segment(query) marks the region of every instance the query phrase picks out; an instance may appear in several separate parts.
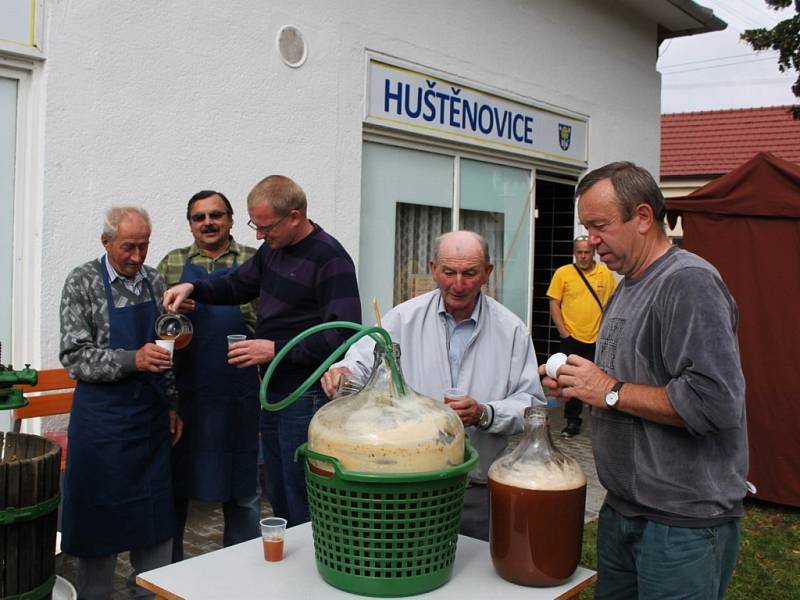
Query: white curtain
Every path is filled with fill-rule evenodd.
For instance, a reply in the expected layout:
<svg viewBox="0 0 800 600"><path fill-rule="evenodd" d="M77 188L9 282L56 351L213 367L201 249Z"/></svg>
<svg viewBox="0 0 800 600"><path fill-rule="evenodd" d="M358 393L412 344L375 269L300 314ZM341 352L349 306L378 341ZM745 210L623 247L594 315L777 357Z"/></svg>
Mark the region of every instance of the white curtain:
<svg viewBox="0 0 800 600"><path fill-rule="evenodd" d="M434 243L438 236L451 230L452 216L452 209L414 204L396 203L395 260L394 287L393 301L395 305L434 288L435 284L430 276L429 263L433 256ZM492 261L502 260L504 228L504 215L500 213L472 210L461 210L461 228L477 232L487 240ZM495 269L485 290L490 296L502 301L497 292L502 289L502 282L499 280L501 269Z"/></svg>

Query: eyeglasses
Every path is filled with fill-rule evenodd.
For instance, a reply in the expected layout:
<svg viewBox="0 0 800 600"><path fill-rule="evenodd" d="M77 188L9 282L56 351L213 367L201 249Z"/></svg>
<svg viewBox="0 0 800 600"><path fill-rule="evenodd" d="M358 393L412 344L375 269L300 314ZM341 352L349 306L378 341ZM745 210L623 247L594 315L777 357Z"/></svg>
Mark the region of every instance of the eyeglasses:
<svg viewBox="0 0 800 600"><path fill-rule="evenodd" d="M283 221L290 216L292 211L290 211L273 224L267 225L257 225L252 222L252 219L248 220L247 225L252 229L263 235L268 235L272 231Z"/></svg>
<svg viewBox="0 0 800 600"><path fill-rule="evenodd" d="M195 213L190 216L190 220L196 223L199 223L205 221L207 217L212 220L218 220L222 218L226 215L231 214L227 211L211 211L207 213L201 212Z"/></svg>

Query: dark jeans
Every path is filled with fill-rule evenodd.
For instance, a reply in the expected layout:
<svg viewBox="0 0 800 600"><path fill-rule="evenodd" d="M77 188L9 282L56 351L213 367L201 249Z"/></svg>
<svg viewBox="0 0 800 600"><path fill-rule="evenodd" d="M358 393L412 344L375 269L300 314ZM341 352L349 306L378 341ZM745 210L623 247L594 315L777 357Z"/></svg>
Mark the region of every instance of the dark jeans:
<svg viewBox="0 0 800 600"><path fill-rule="evenodd" d="M659 599L722 600L736 563L740 537L740 523L738 519L726 524L708 528L689 528L664 525L642 518L626 518L605 504L599 515L597 540L598 578L595 590L595 600Z"/></svg>
<svg viewBox="0 0 800 600"><path fill-rule="evenodd" d="M289 406L276 412L262 411L260 418L261 441L266 475L265 491L275 516L286 518L289 527L310 521L303 461L295 462L294 455L296 448L307 441L308 427L312 417L327 400L323 392L319 390L306 393ZM273 404L282 400L289 394L270 393L268 401Z"/></svg>
<svg viewBox="0 0 800 600"><path fill-rule="evenodd" d="M560 351L566 355L575 354L587 359L594 361L595 349L595 344L581 342L571 337L560 339ZM564 416L568 423L573 422L581 423L580 416L583 404L580 399L571 399L565 404L564 411Z"/></svg>
<svg viewBox="0 0 800 600"><path fill-rule="evenodd" d="M485 484L481 485L470 483L465 490L464 501L461 517L460 534L485 541L489 541L489 499L488 486Z"/></svg>
<svg viewBox="0 0 800 600"><path fill-rule="evenodd" d="M112 597L114 590L114 576L117 559L117 553L105 556L78 559L78 571L76 585L79 600L107 600ZM150 546L131 549L129 553L129 559L134 570L126 580L126 587L133 598L151 599L155 597L152 592L135 584L136 575L140 573L165 566L169 564L172 546L172 538Z"/></svg>

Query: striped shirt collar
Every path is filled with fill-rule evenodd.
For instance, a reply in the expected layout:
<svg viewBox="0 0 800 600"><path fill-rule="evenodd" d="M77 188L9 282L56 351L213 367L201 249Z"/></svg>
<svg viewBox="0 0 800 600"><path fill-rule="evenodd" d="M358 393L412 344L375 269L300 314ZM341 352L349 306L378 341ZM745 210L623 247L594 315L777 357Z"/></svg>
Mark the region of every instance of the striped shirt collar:
<svg viewBox="0 0 800 600"><path fill-rule="evenodd" d="M438 314L446 319L447 321L451 321L455 324L454 318L446 310L442 296L441 291L440 292L437 301L437 308ZM481 293L479 293L476 299L475 306L470 316L465 320L470 320L477 325L480 316L481 298Z"/></svg>
<svg viewBox="0 0 800 600"><path fill-rule="evenodd" d="M233 240L233 236L229 236L229 244L226 250L219 255L215 260L230 253L234 254L238 256L241 252L239 244ZM194 256L201 255L206 256L195 241L189 248L187 258L193 258Z"/></svg>
<svg viewBox="0 0 800 600"><path fill-rule="evenodd" d="M146 274L143 265L136 274L133 279L126 278L117 272L112 265L106 252L100 257L105 259L106 268L110 283L112 283L118 279L122 282L126 289L138 295L141 291L141 283L146 278Z"/></svg>

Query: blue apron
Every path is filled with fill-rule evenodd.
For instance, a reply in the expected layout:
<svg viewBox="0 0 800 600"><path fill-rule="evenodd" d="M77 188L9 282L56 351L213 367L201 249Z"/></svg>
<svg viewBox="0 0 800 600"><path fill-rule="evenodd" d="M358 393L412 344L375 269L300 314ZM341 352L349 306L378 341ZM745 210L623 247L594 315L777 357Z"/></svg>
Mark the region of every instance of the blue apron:
<svg viewBox="0 0 800 600"><path fill-rule="evenodd" d="M169 409L164 388L164 375L138 371L117 382L92 382L78 381L74 395L68 431L69 454L64 483L62 548L69 554L81 557L99 557L162 542L172 537L175 527L169 458L170 454ZM99 263L107 300L110 329L110 349L136 350L154 338L154 323L159 312L150 282L144 279L151 301L119 308L115 308L104 257Z"/></svg>
<svg viewBox="0 0 800 600"><path fill-rule="evenodd" d="M215 306L197 303L195 309L190 315L194 329L193 339L188 346L175 352L174 367L180 398L179 412L184 423L183 436L172 452L173 483L176 496L216 502L252 497L256 494L259 404L258 397L258 373L255 367L241 369L228 364L227 334L248 334L240 306ZM223 276L236 268L236 263L230 268L219 268L209 274L204 267L186 261L180 282L190 282Z"/></svg>

